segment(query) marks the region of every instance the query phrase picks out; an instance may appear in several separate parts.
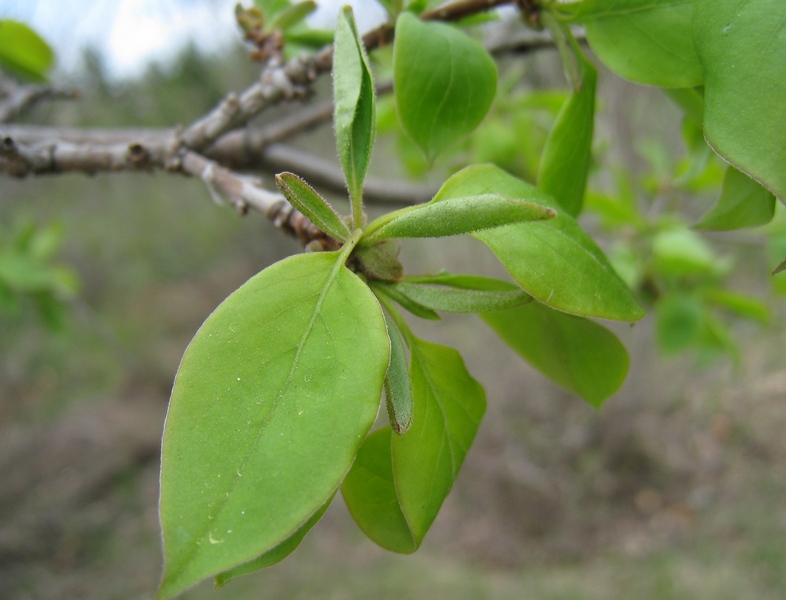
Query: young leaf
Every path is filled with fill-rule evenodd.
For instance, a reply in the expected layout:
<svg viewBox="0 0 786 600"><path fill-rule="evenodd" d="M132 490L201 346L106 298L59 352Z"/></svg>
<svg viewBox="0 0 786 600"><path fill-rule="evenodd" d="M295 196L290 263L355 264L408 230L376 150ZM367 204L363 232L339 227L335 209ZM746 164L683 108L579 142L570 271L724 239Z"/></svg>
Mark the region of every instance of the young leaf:
<svg viewBox="0 0 786 600"><path fill-rule="evenodd" d="M574 89L562 107L555 123L547 139L541 158L538 175L538 187L554 198L562 209L575 218L581 211L591 159L595 106L595 95L597 76L595 68L586 60L576 43L572 53L578 62L581 80L579 89Z"/></svg>
<svg viewBox="0 0 786 600"><path fill-rule="evenodd" d="M334 44L334 61L333 74L335 111L334 120L339 157L344 171L352 203L354 223L355 227L362 227L362 187L373 147L375 111L375 93L370 69L365 49L355 24L351 7L346 6L339 12Z"/></svg>
<svg viewBox="0 0 786 600"><path fill-rule="evenodd" d="M269 567L281 561L292 553L299 545L305 536L321 518L328 508L333 499L332 497L292 535L275 547L256 558L248 562L218 574L215 578L216 589L222 587L232 579Z"/></svg>
<svg viewBox="0 0 786 600"><path fill-rule="evenodd" d="M644 316L627 285L618 276L601 250L568 214L558 211L556 217L550 220L521 223L475 233L475 237L490 247L516 281L525 291L544 304L561 311L586 316L628 321L638 320ZM536 202L547 207L553 207L553 201L539 190L491 165L473 165L455 174L441 188L434 201L491 191Z"/></svg>
<svg viewBox="0 0 786 600"><path fill-rule="evenodd" d="M450 25L422 21L408 11L397 17L394 49L394 82L397 111L403 128L424 153L429 160L473 131L481 122L490 108L496 92L497 74L495 64L482 45Z"/></svg>
<svg viewBox="0 0 786 600"><path fill-rule="evenodd" d="M694 8L694 0L583 0L579 6L578 20L585 24L588 42L593 51L609 68L621 76L638 83L668 87L690 87L699 85L703 82L702 68L694 48L691 25ZM714 1L704 3L709 7L716 5Z"/></svg>
<svg viewBox="0 0 786 600"><path fill-rule="evenodd" d="M388 281L397 281L403 276L403 266L397 258L398 254L398 243L394 240L387 241L371 246L357 248L351 257L356 261L359 271L366 275L369 279Z"/></svg>
<svg viewBox="0 0 786 600"><path fill-rule="evenodd" d="M414 315L427 320L440 320L439 315L433 310L415 301L399 292L396 286L389 282L377 281L370 281L369 284L372 290L376 293L391 299Z"/></svg>
<svg viewBox="0 0 786 600"><path fill-rule="evenodd" d="M291 257L269 267L240 287L212 313L189 345L176 376L163 436L160 507L166 566L159 597L168 599L201 579L255 559L293 536L333 496L374 420L389 359L389 339L379 304L364 283L344 266L347 250L340 253L316 253Z"/></svg>
<svg viewBox="0 0 786 600"><path fill-rule="evenodd" d="M696 49L705 73L705 137L714 150L726 160L774 193L781 201L786 202L786 126L786 106L783 101L786 96L786 36L784 32L784 5L782 0L758 0L754 2L740 2L736 0L715 0L711 2L697 2L693 22Z"/></svg>
<svg viewBox="0 0 786 600"><path fill-rule="evenodd" d="M330 205L311 186L298 176L288 172L277 174L275 178L278 187L290 203L324 232L339 241L346 241L349 236L349 231L347 227Z"/></svg>
<svg viewBox="0 0 786 600"><path fill-rule="evenodd" d="M467 290L494 291L502 291L506 292L515 291L520 291L519 286L504 280L488 277L475 275L455 274L445 271L435 275L429 275L409 276L404 278L403 281L415 284L432 284Z"/></svg>
<svg viewBox="0 0 786 600"><path fill-rule="evenodd" d="M271 31L279 30L284 32L302 21L318 7L314 0L306 0L285 7L270 20L267 29Z"/></svg>
<svg viewBox="0 0 786 600"><path fill-rule="evenodd" d="M369 538L382 547L395 552L404 553L413 553L419 546L421 540L415 539L399 504L394 481L391 450L392 438L392 431L390 427L385 427L370 434L363 443L354 462L341 487L341 491L351 515L360 528Z"/></svg>
<svg viewBox="0 0 786 600"><path fill-rule="evenodd" d="M54 53L48 44L33 30L25 24L10 20L0 20L0 65L31 79L40 81L45 79L47 73L54 64Z"/></svg>
<svg viewBox="0 0 786 600"><path fill-rule="evenodd" d="M401 335L393 322L386 317L386 321L391 345L391 355L390 364L384 380L384 387L389 418L392 429L399 435L403 435L409 429L412 419L412 408L413 404L409 370L407 364L406 355Z"/></svg>
<svg viewBox="0 0 786 600"><path fill-rule="evenodd" d="M515 288L511 290L482 290L454 288L418 283L401 282L392 285L400 293L421 305L437 311L464 313L472 313L504 310L525 304L532 300L531 296L519 288Z"/></svg>
<svg viewBox="0 0 786 600"><path fill-rule="evenodd" d="M629 367L628 355L624 347L613 333L604 327L588 319L557 312L538 302L533 302L525 306L481 315L483 319L500 337L529 363L554 381L583 398L593 406L600 407L603 401L617 391L624 381Z"/></svg>
<svg viewBox="0 0 786 600"><path fill-rule="evenodd" d="M726 170L723 181L721 195L717 202L700 220L693 228L703 230L719 230L724 231L766 224L771 221L774 215L776 200L772 193L733 166L729 165Z"/></svg>
<svg viewBox="0 0 786 600"><path fill-rule="evenodd" d="M411 356L411 372L414 407L413 423L405 436L394 436L392 442L393 470L396 490L401 508L417 543L423 539L457 476L461 465L476 433L486 405L484 389L469 374L460 355L454 349L420 340L407 332L406 337Z"/></svg>
<svg viewBox="0 0 786 600"><path fill-rule="evenodd" d="M507 224L550 219L557 215L553 210L535 203L494 193L461 197L455 197L431 201L427 203L394 211L379 218L369 224L360 243L361 246L372 245L382 240L394 238L436 237L454 235L502 226Z"/></svg>

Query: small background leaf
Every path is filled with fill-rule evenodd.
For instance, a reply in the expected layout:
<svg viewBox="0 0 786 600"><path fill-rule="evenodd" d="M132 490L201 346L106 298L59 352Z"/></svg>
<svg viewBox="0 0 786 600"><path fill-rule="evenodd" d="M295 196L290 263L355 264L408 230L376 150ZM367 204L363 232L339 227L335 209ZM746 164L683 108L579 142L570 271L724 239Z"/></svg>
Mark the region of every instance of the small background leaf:
<svg viewBox="0 0 786 600"><path fill-rule="evenodd" d="M424 153L429 160L473 131L485 117L495 96L497 81L496 66L482 45L454 27L441 23L422 22L410 12L403 12L397 20L394 50L394 82L397 111L403 128Z"/></svg>
<svg viewBox="0 0 786 600"><path fill-rule="evenodd" d="M615 334L599 324L587 319L558 312L536 302L518 308L481 315L484 321L509 345L528 362L551 379L582 397L593 406L598 407L621 386L628 372L629 360L627 352Z"/></svg>
<svg viewBox="0 0 786 600"><path fill-rule="evenodd" d="M52 68L54 61L54 53L48 44L33 30L25 24L10 20L0 20L0 65L28 78L39 81L44 80L48 71Z"/></svg>
<svg viewBox="0 0 786 600"><path fill-rule="evenodd" d="M705 73L705 135L712 148L725 159L772 191L781 201L786 202L786 105L786 20L783 0L757 0L753 2L741 2L737 0L714 0L710 2L697 2L693 21L696 49Z"/></svg>
<svg viewBox="0 0 786 600"><path fill-rule="evenodd" d="M694 7L694 0L582 0L577 19L585 24L588 42L593 51L612 71L634 82L665 87L689 87L699 85L703 82L702 69L694 48L691 26ZM713 0L704 3L710 9L716 4Z"/></svg>

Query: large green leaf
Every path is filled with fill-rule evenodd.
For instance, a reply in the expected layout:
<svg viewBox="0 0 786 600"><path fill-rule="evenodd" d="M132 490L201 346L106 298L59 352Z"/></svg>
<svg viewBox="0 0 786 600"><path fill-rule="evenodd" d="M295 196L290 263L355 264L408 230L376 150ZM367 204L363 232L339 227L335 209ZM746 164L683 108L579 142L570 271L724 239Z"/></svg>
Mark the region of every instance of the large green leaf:
<svg viewBox="0 0 786 600"><path fill-rule="evenodd" d="M694 228L706 230L731 230L766 224L772 220L774 214L776 201L775 197L758 183L731 165L726 170L723 181L721 196L715 205L701 218Z"/></svg>
<svg viewBox="0 0 786 600"><path fill-rule="evenodd" d="M415 539L399 504L394 481L391 450L392 432L391 427L385 427L370 434L363 443L354 462L341 487L342 494L353 518L364 533L377 544L389 550L402 553L413 553L419 546L421 540Z"/></svg>
<svg viewBox="0 0 786 600"><path fill-rule="evenodd" d="M353 207L353 215L356 227L361 227L361 203L363 183L370 159L374 136L375 108L375 92L367 55L354 21L351 7L346 6L339 14L334 44L333 82L334 86L334 124L339 156L345 175Z"/></svg>
<svg viewBox="0 0 786 600"><path fill-rule="evenodd" d="M553 201L541 191L492 165L474 165L457 173L446 182L435 197L435 201L466 195L494 192L524 199L557 209L557 215L554 219L515 224L472 234L478 239L488 245L523 289L542 303L561 311L586 316L629 321L640 319L645 314L636 303L629 288L618 276L601 250L570 216L560 211Z"/></svg>
<svg viewBox="0 0 786 600"><path fill-rule="evenodd" d="M418 545L427 532L457 476L461 465L474 438L485 409L485 393L482 387L467 371L461 356L454 349L420 340L410 334L405 336L410 350L414 408L413 422L406 435L393 437L392 444L393 472L400 505L415 539Z"/></svg>
<svg viewBox="0 0 786 600"><path fill-rule="evenodd" d="M370 245L382 240L395 238L435 237L448 236L486 229L519 222L552 219L556 213L551 209L535 203L499 194L480 194L466 197L455 197L431 201L421 205L409 207L388 213L369 224L359 245Z"/></svg>
<svg viewBox="0 0 786 600"><path fill-rule="evenodd" d="M497 76L495 64L482 45L452 26L434 22L423 22L411 13L403 12L397 20L394 50L394 75L395 99L399 118L404 129L430 161L442 151L462 139L477 127L488 112L496 92Z"/></svg>
<svg viewBox="0 0 786 600"><path fill-rule="evenodd" d="M667 87L689 87L699 85L703 82L702 68L694 48L691 26L695 0L582 0L577 18L585 24L588 41L592 49L607 66L621 76L639 83ZM713 0L703 2L711 11L717 2Z"/></svg>
<svg viewBox="0 0 786 600"><path fill-rule="evenodd" d="M276 263L248 281L215 310L200 329L184 354L173 388L163 440L160 507L166 563L160 598L170 597L203 578L249 561L288 540L326 503L338 487L376 415L389 355L389 340L380 306L366 285L343 265L347 252L299 255Z"/></svg>
<svg viewBox="0 0 786 600"><path fill-rule="evenodd" d="M715 151L742 171L769 189L782 201L786 201L786 104L786 6L782 0L759 0L743 2L738 0L697 1L693 23L696 49L705 73L705 136Z"/></svg>
<svg viewBox="0 0 786 600"><path fill-rule="evenodd" d="M579 89L574 89L562 107L555 123L547 139L541 158L538 175L538 186L556 200L561 208L575 218L581 211L591 159L591 153L593 136L597 74L595 69L586 59L576 46L575 56L579 64L581 80Z"/></svg>
<svg viewBox="0 0 786 600"><path fill-rule="evenodd" d="M559 384L582 397L594 406L599 407L604 400L616 392L625 380L629 364L628 353L615 335L604 327L588 319L557 312L535 301L527 305L504 311L483 314L482 318L503 340L532 365Z"/></svg>
<svg viewBox="0 0 786 600"><path fill-rule="evenodd" d="M54 63L54 53L48 44L33 30L26 25L12 20L0 20L0 66L7 67L16 72L34 80L43 80Z"/></svg>

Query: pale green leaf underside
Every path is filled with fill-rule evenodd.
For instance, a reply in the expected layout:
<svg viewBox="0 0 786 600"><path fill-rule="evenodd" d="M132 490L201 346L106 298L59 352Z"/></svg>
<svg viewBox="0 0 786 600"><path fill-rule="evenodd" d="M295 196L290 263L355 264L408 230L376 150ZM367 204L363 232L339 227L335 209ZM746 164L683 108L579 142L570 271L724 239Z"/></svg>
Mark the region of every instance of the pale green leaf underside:
<svg viewBox="0 0 786 600"><path fill-rule="evenodd" d="M380 281L371 281L370 286L375 293L379 293L391 299L411 313L421 318L428 320L440 320L439 315L433 310L417 302L400 292L397 287L393 283Z"/></svg>
<svg viewBox="0 0 786 600"><path fill-rule="evenodd" d="M714 150L733 165L770 190L782 201L786 202L786 84L786 4L781 0L761 0L742 2L738 0L697 1L693 23L696 49L705 73L705 137Z"/></svg>
<svg viewBox="0 0 786 600"><path fill-rule="evenodd" d="M369 538L382 547L395 552L404 553L414 552L419 546L421 541L414 538L399 504L394 483L391 451L392 431L390 427L385 427L370 434L363 443L354 462L341 487L342 493L351 515L360 528Z"/></svg>
<svg viewBox="0 0 786 600"><path fill-rule="evenodd" d="M360 203L363 183L370 159L374 139L375 97L373 82L367 56L362 41L355 24L351 8L346 7L339 13L334 44L334 65L333 72L334 94L334 123L339 157L343 168L353 205L353 215L357 216L358 212L354 207Z"/></svg>
<svg viewBox="0 0 786 600"><path fill-rule="evenodd" d="M369 225L365 237L361 240L360 245L369 245L385 239L398 238L435 237L448 236L497 227L513 223L542 220L553 218L556 214L553 210L538 204L498 194L481 194L472 196L443 199L389 213Z"/></svg>
<svg viewBox="0 0 786 600"><path fill-rule="evenodd" d="M590 164L594 125L596 84L597 78L596 70L581 54L577 54L582 80L582 88L573 91L565 102L547 139L541 158L538 175L538 187L555 199L561 208L574 217L581 212Z"/></svg>
<svg viewBox="0 0 786 600"><path fill-rule="evenodd" d="M297 532L335 492L376 414L389 354L389 342L380 306L365 284L342 264L338 253L316 253L291 257L269 267L243 285L212 313L186 350L175 381L163 438L160 509L167 566L159 597L168 598L201 579L249 561L270 550Z"/></svg>
<svg viewBox="0 0 786 600"><path fill-rule="evenodd" d="M617 391L624 381L629 367L628 353L615 335L603 326L588 319L558 312L539 303L534 302L524 306L505 311L483 314L482 318L502 339L534 367L559 384L577 394L596 407Z"/></svg>
<svg viewBox="0 0 786 600"><path fill-rule="evenodd" d="M585 24L589 44L593 51L608 67L621 76L638 83L668 87L689 87L699 85L703 82L702 69L694 48L691 26L695 0L582 0L577 19ZM713 0L705 3L709 6L716 4Z"/></svg>
<svg viewBox="0 0 786 600"><path fill-rule="evenodd" d="M737 169L729 165L724 176L720 198L717 202L700 220L695 226L696 229L711 230L732 230L747 227L763 225L771 221L774 215L776 200L773 194L759 184Z"/></svg>
<svg viewBox="0 0 786 600"><path fill-rule="evenodd" d="M618 276L601 250L571 217L558 209L550 198L537 189L492 165L476 165L464 169L453 176L445 183L434 200L459 196L495 192L532 201L558 210L555 219L515 224L476 233L472 235L488 245L513 277L525 291L544 304L561 311L585 316L627 321L637 320L644 316L627 285Z"/></svg>
<svg viewBox="0 0 786 600"><path fill-rule="evenodd" d="M453 349L407 336L410 352L414 407L413 423L405 436L394 436L392 442L393 472L400 505L415 539L419 541L423 539L456 479L459 469L474 438L486 406L484 389L469 374L460 355Z"/></svg>
<svg viewBox="0 0 786 600"><path fill-rule="evenodd" d="M397 20L394 53L394 80L396 108L403 128L424 153L429 160L473 131L485 117L495 96L497 80L496 66L482 45L454 27L442 23L422 22L410 12L403 12Z"/></svg>

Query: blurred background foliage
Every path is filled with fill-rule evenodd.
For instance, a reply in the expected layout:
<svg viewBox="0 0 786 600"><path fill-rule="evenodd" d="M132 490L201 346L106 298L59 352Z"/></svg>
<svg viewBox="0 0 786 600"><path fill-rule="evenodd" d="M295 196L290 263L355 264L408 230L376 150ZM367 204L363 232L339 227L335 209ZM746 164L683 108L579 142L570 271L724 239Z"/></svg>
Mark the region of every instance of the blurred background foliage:
<svg viewBox="0 0 786 600"><path fill-rule="evenodd" d="M476 318L447 316L445 325L422 324L425 338L457 346L489 395L489 411L463 473L420 552L398 557L372 546L353 525L339 502L286 562L214 592L207 583L183 595L187 598L414 598L673 599L786 597L786 442L786 371L782 359L786 278L768 276L777 259L786 253L786 217L782 206L765 229L705 234L691 228L717 199L725 167L694 143L677 107L655 90L632 86L602 71L593 173L583 221L652 313L636 326L613 326L632 354L631 376L600 414L543 378L509 352ZM0 180L0 576L0 598L147 598L157 586L161 563L157 516L158 442L172 379L187 342L210 311L251 275L300 248L257 214L243 218L213 203L202 182L164 174L122 173ZM431 188L468 162L493 162L521 177L534 180L539 154L565 93L557 52L546 51L500 61L500 92L488 118L474 135L441 158L430 171L413 144L400 132L389 97L379 103L379 138L370 173L389 182L407 176ZM152 66L138 80L108 81L99 54L87 52L76 82L85 93L81 102L38 106L24 122L75 127L157 127L188 123L210 109L229 90L241 90L259 74L244 49L210 57L189 46L171 67ZM490 251L468 239L406 243L402 256L409 274L449 270L503 275ZM330 126L292 140L293 145L324 157L336 154ZM390 59L383 50L373 58L383 79ZM329 98L329 81L318 85L317 98ZM263 118L273 120L295 107L275 110Z"/></svg>

